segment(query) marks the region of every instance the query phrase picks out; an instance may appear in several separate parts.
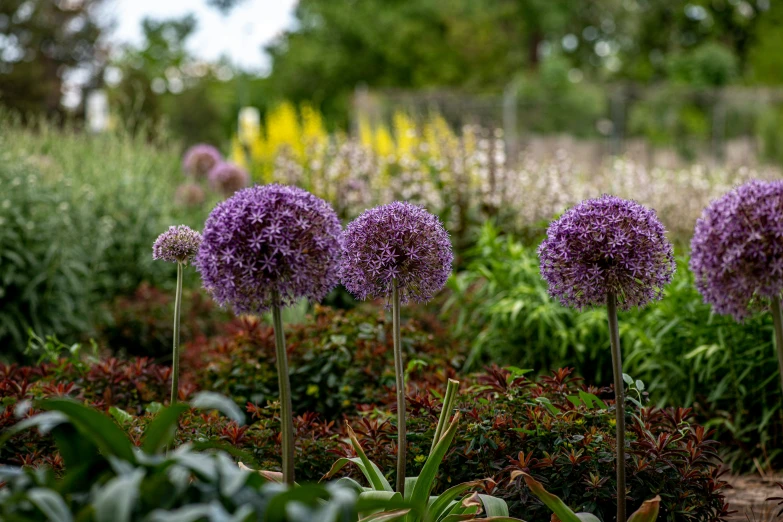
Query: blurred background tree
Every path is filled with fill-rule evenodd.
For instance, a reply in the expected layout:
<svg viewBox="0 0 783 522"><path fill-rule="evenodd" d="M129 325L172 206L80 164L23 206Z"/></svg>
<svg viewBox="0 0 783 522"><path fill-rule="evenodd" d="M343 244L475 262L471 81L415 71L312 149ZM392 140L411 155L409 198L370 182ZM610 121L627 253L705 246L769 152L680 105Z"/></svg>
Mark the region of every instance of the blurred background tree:
<svg viewBox="0 0 783 522"><path fill-rule="evenodd" d="M63 87L68 76L78 75L85 84L92 82L100 72L100 63L105 55L105 50L98 44L103 29L96 19L97 9L105 0L3 0L0 4L0 103L16 110L25 116L39 115L58 116L63 115Z"/></svg>
<svg viewBox="0 0 783 522"><path fill-rule="evenodd" d="M347 128L353 93L357 87L415 89L456 88L479 93L499 93L516 79L533 100L553 90L566 94L565 111L551 115L557 122L575 111L590 117L606 108L590 93L583 108L569 86L616 83L713 87L783 83L783 38L779 29L783 21L783 2L766 0L600 0L588 2L553 0L298 0L291 25L259 53L266 52L271 62L266 74L246 72L225 60L209 63L189 54L187 44L199 23L193 15L169 20L144 19L142 43L119 48L100 36L109 30L96 21L96 8L106 0L4 0L0 8L0 103L25 113L62 114L64 78L77 74L79 84L98 87L105 79L120 122L132 129L164 127L185 142L227 140L239 106L253 105L265 110L284 100L306 102L323 111L330 128ZM261 0L203 0L225 14Z"/></svg>

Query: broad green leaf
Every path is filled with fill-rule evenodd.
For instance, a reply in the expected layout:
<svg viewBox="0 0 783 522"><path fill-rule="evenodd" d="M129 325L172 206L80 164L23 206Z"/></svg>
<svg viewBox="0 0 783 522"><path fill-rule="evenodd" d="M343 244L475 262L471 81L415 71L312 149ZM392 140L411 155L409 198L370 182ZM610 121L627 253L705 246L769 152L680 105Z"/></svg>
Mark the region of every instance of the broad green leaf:
<svg viewBox="0 0 783 522"><path fill-rule="evenodd" d="M393 509L400 509L409 507L408 503L403 500L402 495L396 492L371 490L360 493L357 508L361 516L369 516L381 510L386 511Z"/></svg>
<svg viewBox="0 0 783 522"><path fill-rule="evenodd" d="M132 422L134 417L126 411L113 406L108 409L110 414L119 424L124 424Z"/></svg>
<svg viewBox="0 0 783 522"><path fill-rule="evenodd" d="M597 406L602 409L607 409L607 405L599 398L596 395L580 390L579 395L583 402L588 405L589 408L593 408L596 404Z"/></svg>
<svg viewBox="0 0 783 522"><path fill-rule="evenodd" d="M538 397L534 400L544 406L549 410L549 412L556 416L561 412L551 403L551 402L548 398L544 397Z"/></svg>
<svg viewBox="0 0 783 522"><path fill-rule="evenodd" d="M22 420L18 422L6 430L0 438L0 448L14 435L24 430L35 427L43 434L47 434L56 426L68 421L68 419L63 413L53 411L51 412L44 412Z"/></svg>
<svg viewBox="0 0 783 522"><path fill-rule="evenodd" d="M155 454L163 450L173 440L176 430L178 420L181 414L188 410L189 406L182 404L175 404L161 410L150 423L145 431L142 446L143 451L149 454Z"/></svg>
<svg viewBox="0 0 783 522"><path fill-rule="evenodd" d="M29 501L45 515L46 519L52 522L72 522L73 518L69 509L62 497L56 492L50 489L42 488L33 488L28 491L26 496Z"/></svg>
<svg viewBox="0 0 783 522"><path fill-rule="evenodd" d="M504 500L490 495L480 494L478 496L483 506L485 514L489 517L505 516L505 517L509 516L508 506Z"/></svg>
<svg viewBox="0 0 783 522"><path fill-rule="evenodd" d="M411 496L419 477L406 477L404 483L404 492L405 500L410 500Z"/></svg>
<svg viewBox="0 0 783 522"><path fill-rule="evenodd" d="M295 502L303 504L312 507L316 506L319 500L327 500L331 497L328 491L323 485L315 484L308 484L308 485L286 489L272 498L267 507L266 516L266 520L287 520L287 508L290 503Z"/></svg>
<svg viewBox="0 0 783 522"><path fill-rule="evenodd" d="M136 469L132 473L115 477L98 489L92 502L95 512L95 522L128 522L132 519L132 515L139 493L139 487L145 474L144 469Z"/></svg>
<svg viewBox="0 0 783 522"><path fill-rule="evenodd" d="M115 456L128 462L135 462L133 451L133 446L123 431L107 416L93 409L69 399L61 398L43 400L39 403L39 407L46 410L60 412L66 415L68 419L82 435L92 440L105 456Z"/></svg>
<svg viewBox="0 0 783 522"><path fill-rule="evenodd" d="M590 513L582 512L576 513L576 515L582 522L601 522L599 518L596 516Z"/></svg>
<svg viewBox="0 0 783 522"><path fill-rule="evenodd" d="M190 403L191 406L198 409L213 410L219 411L242 426L245 422L245 415L236 404L233 400L215 392L202 391L195 394Z"/></svg>

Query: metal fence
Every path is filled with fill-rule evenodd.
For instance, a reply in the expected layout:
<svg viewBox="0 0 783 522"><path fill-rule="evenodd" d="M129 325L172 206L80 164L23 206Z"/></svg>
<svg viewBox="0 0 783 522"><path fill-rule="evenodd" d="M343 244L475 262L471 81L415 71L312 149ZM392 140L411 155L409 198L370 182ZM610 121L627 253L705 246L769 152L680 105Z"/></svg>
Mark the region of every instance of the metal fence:
<svg viewBox="0 0 783 522"><path fill-rule="evenodd" d="M443 116L457 132L467 124L502 131L509 156L524 154L541 159L564 151L574 157L588 163L599 163L612 156L622 155L650 165L673 166L695 162L709 164L754 165L766 162L783 163L783 89L740 88L702 89L675 86L641 87L631 85L585 86L573 85L566 89L527 94L514 83L501 93L475 94L456 91L357 90L354 97L354 122L363 118L375 123L390 122L395 111L402 111L416 119L426 119L433 111Z"/></svg>

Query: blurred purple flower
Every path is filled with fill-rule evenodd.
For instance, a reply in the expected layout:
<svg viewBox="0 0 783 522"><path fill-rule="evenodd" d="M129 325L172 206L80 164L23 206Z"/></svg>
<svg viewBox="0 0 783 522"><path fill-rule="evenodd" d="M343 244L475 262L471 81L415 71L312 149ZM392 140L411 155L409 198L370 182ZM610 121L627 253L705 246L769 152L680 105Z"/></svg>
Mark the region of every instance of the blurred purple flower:
<svg viewBox="0 0 783 522"><path fill-rule="evenodd" d="M696 285L707 303L711 303L718 313L732 315L737 321L742 321L754 312L765 307L767 299L780 294L783 289L783 181L766 182L755 180L738 187L712 202L697 221L691 244L690 268L695 273Z"/></svg>
<svg viewBox="0 0 783 522"><path fill-rule="evenodd" d="M208 176L211 187L225 196L230 196L239 190L248 186L249 182L249 175L244 169L232 163L220 161L209 172Z"/></svg>
<svg viewBox="0 0 783 522"><path fill-rule="evenodd" d="M343 284L353 295L362 300L370 298L389 298L392 294L392 280L397 278L401 303L405 303L410 299L420 302L427 302L444 286L450 274L453 257L449 236L438 218L421 207L409 203L396 202L367 210L347 226L343 241L343 258L340 270L340 278Z"/></svg>
<svg viewBox="0 0 783 522"><path fill-rule="evenodd" d="M177 204L189 207L193 207L201 205L205 200L205 193L203 188L198 183L188 182L177 187L174 198Z"/></svg>
<svg viewBox="0 0 783 522"><path fill-rule="evenodd" d="M664 228L654 211L630 200L605 195L599 198L586 200L569 209L563 216L550 224L546 238L539 248L541 276L548 282L550 295L565 305L581 309L585 307L606 305L607 294L613 291L622 310L644 306L652 300L661 298L664 286L670 282L676 267L671 243L667 240Z"/></svg>
<svg viewBox="0 0 783 522"><path fill-rule="evenodd" d="M165 232L158 236L153 245L153 259L176 263L186 263L193 259L198 251L202 240L201 234L184 225L172 226Z"/></svg>
<svg viewBox="0 0 783 522"><path fill-rule="evenodd" d="M201 274L204 286L220 305L232 305L237 313L260 314L274 305L287 306L304 297L314 301L321 300L337 283L341 226L332 206L301 188L273 184L243 189L215 207L205 223L204 238L195 263Z"/></svg>
<svg viewBox="0 0 783 522"><path fill-rule="evenodd" d="M216 148L207 144L198 144L189 148L185 153L183 157L183 169L186 174L196 179L206 179L209 173L215 165L222 161L222 156Z"/></svg>

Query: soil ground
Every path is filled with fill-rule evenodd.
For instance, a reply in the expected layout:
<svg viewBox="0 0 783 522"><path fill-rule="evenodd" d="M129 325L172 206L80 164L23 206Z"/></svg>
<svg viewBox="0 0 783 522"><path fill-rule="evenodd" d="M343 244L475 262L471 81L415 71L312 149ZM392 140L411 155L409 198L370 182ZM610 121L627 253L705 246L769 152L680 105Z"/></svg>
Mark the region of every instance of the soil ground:
<svg viewBox="0 0 783 522"><path fill-rule="evenodd" d="M731 507L736 513L731 516L730 520L750 522L770 522L776 520L776 514L783 506L777 506L777 502L766 502L767 497L783 497L783 491L775 482L783 482L783 476L777 476L764 478L757 475L749 475L728 477L728 481L734 488L727 491L726 496Z"/></svg>

